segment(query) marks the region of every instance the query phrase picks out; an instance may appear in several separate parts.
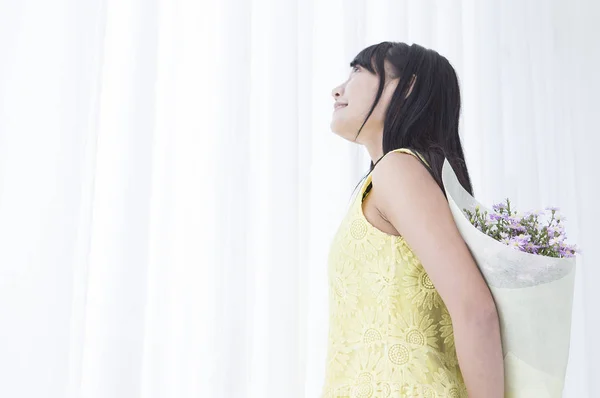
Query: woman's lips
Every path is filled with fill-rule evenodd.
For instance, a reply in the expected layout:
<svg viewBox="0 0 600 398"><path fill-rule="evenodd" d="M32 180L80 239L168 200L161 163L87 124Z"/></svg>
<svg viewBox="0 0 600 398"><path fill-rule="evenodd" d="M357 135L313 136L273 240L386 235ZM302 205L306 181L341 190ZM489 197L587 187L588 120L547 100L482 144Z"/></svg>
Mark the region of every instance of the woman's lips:
<svg viewBox="0 0 600 398"><path fill-rule="evenodd" d="M347 104L343 104L339 103L341 104L336 103L335 105L334 103L334 111L344 107L348 105Z"/></svg>

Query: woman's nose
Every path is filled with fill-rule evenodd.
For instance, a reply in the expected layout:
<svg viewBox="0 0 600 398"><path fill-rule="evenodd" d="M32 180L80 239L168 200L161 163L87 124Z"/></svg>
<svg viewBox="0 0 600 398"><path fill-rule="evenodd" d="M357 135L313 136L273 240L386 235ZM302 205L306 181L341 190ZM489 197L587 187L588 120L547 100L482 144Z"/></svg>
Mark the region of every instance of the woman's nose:
<svg viewBox="0 0 600 398"><path fill-rule="evenodd" d="M340 96L341 96L341 86L338 86L334 87L331 93L333 98L336 99Z"/></svg>

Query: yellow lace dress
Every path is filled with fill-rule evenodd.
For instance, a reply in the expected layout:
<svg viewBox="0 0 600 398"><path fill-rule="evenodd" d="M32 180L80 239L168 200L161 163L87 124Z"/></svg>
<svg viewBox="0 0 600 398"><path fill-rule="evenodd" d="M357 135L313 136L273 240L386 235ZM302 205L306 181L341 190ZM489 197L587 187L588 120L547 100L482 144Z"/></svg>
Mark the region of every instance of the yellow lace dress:
<svg viewBox="0 0 600 398"><path fill-rule="evenodd" d="M458 398L467 396L455 351L451 320L447 309L420 262L402 237L388 234L372 226L365 217L362 208L366 189L371 181L370 173L358 192L331 243L328 260L329 296L329 331L325 380L321 398L358 397L439 397ZM402 148L395 150L417 156L412 151Z"/></svg>

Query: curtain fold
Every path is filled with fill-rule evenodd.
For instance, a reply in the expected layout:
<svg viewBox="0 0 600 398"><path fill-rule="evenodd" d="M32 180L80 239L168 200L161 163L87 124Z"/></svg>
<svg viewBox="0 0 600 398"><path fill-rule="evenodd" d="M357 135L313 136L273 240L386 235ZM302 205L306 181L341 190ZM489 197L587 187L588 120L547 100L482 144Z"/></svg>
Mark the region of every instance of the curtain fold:
<svg viewBox="0 0 600 398"><path fill-rule="evenodd" d="M600 316L596 310L599 256L594 250L600 216L595 206L600 190L594 162L600 142L595 114L600 83L600 49L596 43L600 6L591 0L478 2L474 0L289 1L95 0L0 2L0 337L0 396L61 398L264 397L319 397L324 375L328 320L327 250L354 188L371 161L364 149L333 134L329 129L333 100L330 90L348 76L349 62L363 47L386 40L420 44L444 54L456 68L461 84L463 145L477 200L490 205L509 197L522 211L554 205L566 215L569 239L584 248L577 265L571 351L564 397L592 397L600 395L599 366L593 360L600 350L594 337L600 330Z"/></svg>

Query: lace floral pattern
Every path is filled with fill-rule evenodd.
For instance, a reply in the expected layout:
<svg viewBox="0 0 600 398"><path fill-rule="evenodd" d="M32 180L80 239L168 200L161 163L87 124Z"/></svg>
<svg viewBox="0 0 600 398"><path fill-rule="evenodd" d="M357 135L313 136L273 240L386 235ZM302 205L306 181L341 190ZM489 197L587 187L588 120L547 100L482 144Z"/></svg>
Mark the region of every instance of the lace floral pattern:
<svg viewBox="0 0 600 398"><path fill-rule="evenodd" d="M448 311L419 260L401 237L386 234L372 226L364 216L361 202L364 190L371 179L367 178L333 239L328 259L329 273L330 320L326 375L321 397L335 398L344 397L406 397L459 398L467 396L455 351L452 323Z"/></svg>
<svg viewBox="0 0 600 398"><path fill-rule="evenodd" d="M414 311L407 311L403 314L398 315L392 314L392 321L390 324L391 334L395 336L399 336L405 341L413 346L424 347L429 347L433 349L438 349L438 337L437 326L427 313L418 310Z"/></svg>
<svg viewBox="0 0 600 398"><path fill-rule="evenodd" d="M434 307L439 308L442 303L442 301L428 275L420 263L415 259L412 260L414 261L406 262L406 269L403 278L404 283L403 284L406 290L406 295L407 299L411 300L411 303L425 310L432 310Z"/></svg>
<svg viewBox="0 0 600 398"><path fill-rule="evenodd" d="M332 303L336 315L340 317L349 317L356 313L358 309L358 300L361 295L361 288L360 273L356 263L344 253L338 253L333 259L333 263L337 265L330 270L330 283L331 287L330 292L333 298Z"/></svg>
<svg viewBox="0 0 600 398"><path fill-rule="evenodd" d="M447 348L454 349L454 337L451 319L449 314L446 312L442 313L442 318L440 322L440 327L441 337L444 338L444 342Z"/></svg>
<svg viewBox="0 0 600 398"><path fill-rule="evenodd" d="M369 264L369 268L364 277L369 279L370 285L371 293L379 305L383 308L398 304L395 301L402 288L402 281L397 275L395 262L389 256L385 257L381 256L373 259Z"/></svg>

